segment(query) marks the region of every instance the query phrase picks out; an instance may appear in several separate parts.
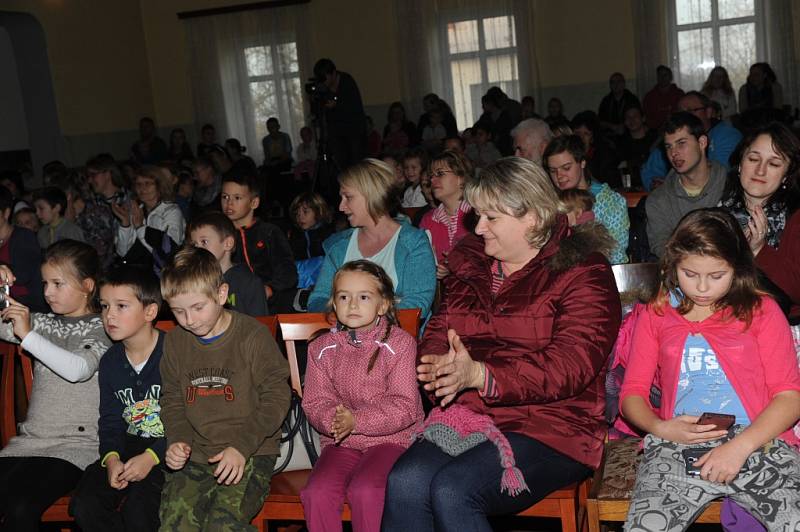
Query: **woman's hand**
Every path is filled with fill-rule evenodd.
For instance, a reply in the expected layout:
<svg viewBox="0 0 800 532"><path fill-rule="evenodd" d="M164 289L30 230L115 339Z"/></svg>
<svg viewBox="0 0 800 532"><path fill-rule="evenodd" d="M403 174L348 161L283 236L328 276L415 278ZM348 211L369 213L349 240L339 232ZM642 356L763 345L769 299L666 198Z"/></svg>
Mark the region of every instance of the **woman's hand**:
<svg viewBox="0 0 800 532"><path fill-rule="evenodd" d="M14 334L22 341L31 330L30 313L29 308L18 302L9 296L5 296L9 306L0 312L0 317L6 321L11 320Z"/></svg>
<svg viewBox="0 0 800 532"><path fill-rule="evenodd" d="M16 279L16 278L9 267L5 265L0 265L0 283L4 284L13 285Z"/></svg>
<svg viewBox="0 0 800 532"><path fill-rule="evenodd" d="M130 213L129 203L122 204L118 204L115 202L111 202L111 207L113 214L119 219L121 227L128 227L131 222L130 218L131 212Z"/></svg>
<svg viewBox="0 0 800 532"><path fill-rule="evenodd" d="M651 432L656 436L665 440L687 445L707 442L716 440L728 434L728 430L714 430L716 425L697 425L699 417L695 416L681 415L668 420L660 420Z"/></svg>
<svg viewBox="0 0 800 532"><path fill-rule="evenodd" d="M135 201L131 201L130 206L131 222L133 226L137 229L144 224L144 214L142 209L140 205Z"/></svg>
<svg viewBox="0 0 800 532"><path fill-rule="evenodd" d="M434 391L435 396L440 398L440 406L444 407L455 399L458 393L465 389L474 388L481 388L483 385L485 368L482 363L474 361L458 335L454 330L448 329L449 352L444 355L423 355L420 359L422 363L417 367L418 379L425 383L424 388L428 391Z"/></svg>
<svg viewBox="0 0 800 532"><path fill-rule="evenodd" d="M698 460L694 465L700 469L700 477L705 480L716 483L727 484L734 480L739 473L750 454L744 445L739 445L735 438L713 449L712 449Z"/></svg>
<svg viewBox="0 0 800 532"><path fill-rule="evenodd" d="M762 207L759 204L749 211L750 217L745 233L749 245L754 255L758 254L765 244L766 233L768 226L767 219Z"/></svg>

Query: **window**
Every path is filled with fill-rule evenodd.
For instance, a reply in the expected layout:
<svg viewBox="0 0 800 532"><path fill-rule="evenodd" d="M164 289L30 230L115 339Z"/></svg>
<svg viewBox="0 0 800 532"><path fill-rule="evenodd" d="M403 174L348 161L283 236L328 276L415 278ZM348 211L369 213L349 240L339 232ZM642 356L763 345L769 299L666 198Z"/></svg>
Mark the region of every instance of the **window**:
<svg viewBox="0 0 800 532"><path fill-rule="evenodd" d="M670 23L671 48L676 72L676 82L683 90L700 90L711 69L717 65L726 67L735 91L746 81L750 65L762 56L763 17L761 13L761 0L673 0L671 4Z"/></svg>
<svg viewBox="0 0 800 532"><path fill-rule="evenodd" d="M491 86L499 86L510 98L519 99L519 84L516 34L514 17L509 15L463 20L452 20L445 24L445 38L447 54L447 74L450 79L451 100L459 127L463 129L472 125L482 114L481 98Z"/></svg>
<svg viewBox="0 0 800 532"><path fill-rule="evenodd" d="M249 113L256 138L260 140L267 134L266 120L273 116L277 117L281 125L281 131L293 137L304 123L303 95L297 53L296 43L288 42L275 45L255 46L244 48L243 55L247 76L246 99L249 106ZM251 148L250 154L255 157L257 150Z"/></svg>

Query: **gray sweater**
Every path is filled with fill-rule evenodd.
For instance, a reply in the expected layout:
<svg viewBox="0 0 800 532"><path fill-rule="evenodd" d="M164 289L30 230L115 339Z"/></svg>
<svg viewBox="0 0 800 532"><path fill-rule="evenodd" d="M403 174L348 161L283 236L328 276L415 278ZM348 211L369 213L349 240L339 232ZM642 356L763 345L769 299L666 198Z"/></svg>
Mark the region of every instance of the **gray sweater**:
<svg viewBox="0 0 800 532"><path fill-rule="evenodd" d="M651 252L661 258L666 243L676 226L683 216L692 211L703 208L715 207L722 197L726 182L726 169L716 161L710 161L710 172L709 179L699 196L690 197L681 185L679 176L673 168L668 174L663 184L648 195L646 202L647 224L647 233Z"/></svg>
<svg viewBox="0 0 800 532"><path fill-rule="evenodd" d="M24 347L38 335L37 348L44 349L62 348L81 360L82 374L76 383L66 380L38 360L35 360L32 390L26 420L19 424L19 436L12 438L8 445L0 451L0 456L32 456L60 458L84 469L98 458L98 440L99 392L97 376L98 361L111 344L104 331L100 317L96 315L72 318L48 314L32 313L32 332L25 338ZM0 339L16 342L10 323L3 323L0 327ZM70 355L62 352L57 355L62 358Z"/></svg>
<svg viewBox="0 0 800 532"><path fill-rule="evenodd" d="M46 249L50 245L61 240L67 239L71 239L85 242L83 231L80 227L71 221L63 218L56 226L45 225L40 228L37 234L39 244L42 249Z"/></svg>

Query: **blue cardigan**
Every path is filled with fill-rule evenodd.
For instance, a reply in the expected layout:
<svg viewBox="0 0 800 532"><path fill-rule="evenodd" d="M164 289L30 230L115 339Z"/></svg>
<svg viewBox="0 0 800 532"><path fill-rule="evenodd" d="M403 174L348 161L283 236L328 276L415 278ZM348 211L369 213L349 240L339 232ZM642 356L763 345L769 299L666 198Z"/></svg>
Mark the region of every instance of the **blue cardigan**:
<svg viewBox="0 0 800 532"><path fill-rule="evenodd" d="M402 224L395 251L395 265L398 281L395 291L396 296L399 300L398 309L421 308L423 323L428 319L436 288L436 265L430 241L424 232L408 224ZM308 300L308 312L322 312L326 310L331 294L331 287L334 275L344 262L349 241L355 229L351 228L332 235L323 242L325 257L314 289Z"/></svg>

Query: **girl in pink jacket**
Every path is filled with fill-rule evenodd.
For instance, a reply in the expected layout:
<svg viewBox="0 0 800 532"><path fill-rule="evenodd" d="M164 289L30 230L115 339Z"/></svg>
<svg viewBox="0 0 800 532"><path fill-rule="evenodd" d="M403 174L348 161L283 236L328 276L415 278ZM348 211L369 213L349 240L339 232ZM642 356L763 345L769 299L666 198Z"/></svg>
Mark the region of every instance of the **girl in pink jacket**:
<svg viewBox="0 0 800 532"><path fill-rule="evenodd" d="M416 340L397 325L392 281L381 267L367 260L345 263L334 276L330 306L335 313L340 326L310 343L302 406L310 422L320 433L322 452L301 495L308 529L312 532L342 530L341 513L345 499L351 508L353 531L358 532L376 532L380 530L386 479L395 461L411 443L414 425L423 419L421 399L416 382Z"/></svg>
<svg viewBox="0 0 800 532"><path fill-rule="evenodd" d="M702 209L687 214L672 234L661 261L662 288L635 325L631 357L621 392L621 413L634 425L648 433L626 523L625 531L684 531L712 500L727 497L746 509L770 530L800 530L800 455L795 448L798 441L790 429L800 416L800 377L790 329L776 303L760 291L752 254L736 219L721 209ZM700 417L704 412L735 415L735 424L728 431L716 424L703 424ZM657 410L649 403L650 387L657 374L663 394Z"/></svg>

